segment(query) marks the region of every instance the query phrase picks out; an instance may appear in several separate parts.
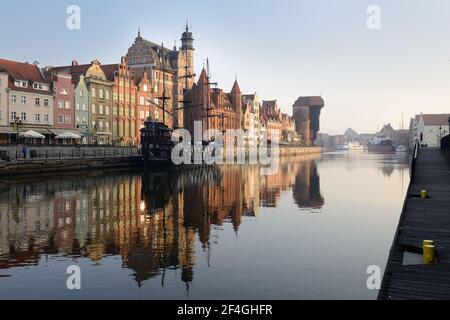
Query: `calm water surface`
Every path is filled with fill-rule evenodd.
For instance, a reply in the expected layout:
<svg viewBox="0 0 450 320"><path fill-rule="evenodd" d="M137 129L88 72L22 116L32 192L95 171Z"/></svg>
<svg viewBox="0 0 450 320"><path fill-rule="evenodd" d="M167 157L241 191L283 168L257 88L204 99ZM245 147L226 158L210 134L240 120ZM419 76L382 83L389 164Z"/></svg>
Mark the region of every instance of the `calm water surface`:
<svg viewBox="0 0 450 320"><path fill-rule="evenodd" d="M105 173L46 178L30 178L25 181L2 181L0 193L0 298L38 298L79 299L83 298L168 299L374 299L378 293L366 288L366 268L371 265L385 266L409 180L407 158L399 155L376 155L362 153L329 153L318 156L295 157L283 162L277 175L264 177L257 166L232 166L173 174ZM82 291L69 291L66 287L66 268L71 265L79 265L82 271Z"/></svg>

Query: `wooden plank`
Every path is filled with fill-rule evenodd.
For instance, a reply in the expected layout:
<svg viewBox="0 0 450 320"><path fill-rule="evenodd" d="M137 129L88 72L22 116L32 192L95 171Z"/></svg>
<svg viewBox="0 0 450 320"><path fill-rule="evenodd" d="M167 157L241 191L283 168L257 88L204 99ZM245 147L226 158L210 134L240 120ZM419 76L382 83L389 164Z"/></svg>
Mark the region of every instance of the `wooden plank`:
<svg viewBox="0 0 450 320"><path fill-rule="evenodd" d="M441 151L437 149L420 149L415 165L414 180L410 184L393 244L391 248L378 298L392 300L417 299L450 299L450 164ZM438 264L429 266L420 265L416 266L403 266L403 253L408 248L420 249L422 241L427 239L435 241L436 249L439 260ZM424 200L416 198L424 188L429 194L429 199Z"/></svg>

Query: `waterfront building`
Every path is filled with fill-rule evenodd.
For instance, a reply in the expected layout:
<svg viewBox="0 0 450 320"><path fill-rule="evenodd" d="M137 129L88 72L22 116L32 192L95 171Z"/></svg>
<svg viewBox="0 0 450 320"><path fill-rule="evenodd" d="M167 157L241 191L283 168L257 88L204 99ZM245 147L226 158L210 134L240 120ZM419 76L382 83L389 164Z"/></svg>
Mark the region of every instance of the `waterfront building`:
<svg viewBox="0 0 450 320"><path fill-rule="evenodd" d="M193 34L186 25L186 30L182 35L181 42L182 46L178 49L174 45L173 51L143 38L140 31L133 44L129 49L127 54L128 62L133 70L147 68L150 80L153 85L154 101L162 113L163 104L165 101L165 114L160 115L160 120L170 127L176 128L180 128L184 127L184 89L191 89L194 82L194 57Z"/></svg>
<svg viewBox="0 0 450 320"><path fill-rule="evenodd" d="M241 123L242 96L237 79L234 83L230 93L225 93L223 89L215 88L212 89L205 69L203 69L197 83L193 85L192 89L187 92L187 97L189 101L189 105L186 111L185 124L187 130L194 134L194 121L201 121L203 124L203 130L214 129L224 132L229 129L241 129Z"/></svg>
<svg viewBox="0 0 450 320"><path fill-rule="evenodd" d="M5 127L8 125L8 107L7 109L8 101L8 94L9 90L8 85L8 78L9 76L7 71L3 69L0 68L0 126ZM7 143L7 139L3 140L5 136L2 134L0 134L0 143Z"/></svg>
<svg viewBox="0 0 450 320"><path fill-rule="evenodd" d="M53 113L54 123L53 128L58 129L75 129L75 117L74 94L75 88L72 82L72 77L69 73L62 70L60 71L52 71L50 70L47 75L47 79L52 83L53 95L54 115ZM58 136L58 131L54 133Z"/></svg>
<svg viewBox="0 0 450 320"><path fill-rule="evenodd" d="M144 127L144 121L148 119L159 120L160 110L154 100L153 91L153 87L149 77L148 69L144 68L142 70L134 69L136 79L137 87L137 126L138 130ZM140 135L137 136L140 142Z"/></svg>
<svg viewBox="0 0 450 320"><path fill-rule="evenodd" d="M442 138L450 133L449 122L450 114L421 114L416 116L413 120L412 127L412 141L416 141L419 140L422 145L430 147L440 147L440 142Z"/></svg>
<svg viewBox="0 0 450 320"><path fill-rule="evenodd" d="M313 143L317 138L317 134L320 130L320 117L321 111L325 104L323 98L318 96L311 96L309 97L301 97L294 103L293 108L293 116L295 120L297 133L301 136L304 143L309 145Z"/></svg>
<svg viewBox="0 0 450 320"><path fill-rule="evenodd" d="M281 141L285 143L296 143L300 142L300 137L296 131L295 122L293 118L286 114L282 113L281 116L281 129Z"/></svg>
<svg viewBox="0 0 450 320"><path fill-rule="evenodd" d="M139 132L140 127L138 122L137 113L137 104L136 100L137 96L137 87L135 83L135 77L128 63L128 59L122 56L120 64L106 65L102 67L106 74L108 80L114 83L113 90L113 106L112 110L113 114L112 127L112 131L113 143L117 145L136 146L138 142Z"/></svg>
<svg viewBox="0 0 450 320"><path fill-rule="evenodd" d="M270 141L276 140L281 141L282 123L282 116L277 100L273 100L269 101L262 101L262 107L260 115L260 121L264 124L265 132L267 135L267 139Z"/></svg>
<svg viewBox="0 0 450 320"><path fill-rule="evenodd" d="M253 144L258 144L260 137L259 135L260 131L260 112L261 104L258 97L257 93L251 94L242 95L242 110L241 127L245 132L248 143Z"/></svg>
<svg viewBox="0 0 450 320"><path fill-rule="evenodd" d="M17 139L17 135L12 128L15 122L20 124L19 128L22 133L25 130L33 130L49 137L53 134L47 129L53 127L53 96L50 83L46 80L42 71L37 64L23 63L4 59L0 59L0 68L2 76L2 112L1 119L6 118L1 122L8 127L1 128L2 140L7 140L8 142ZM3 83L7 81L7 86ZM5 73L8 75L6 78Z"/></svg>
<svg viewBox="0 0 450 320"><path fill-rule="evenodd" d="M80 131L85 142L90 135L89 130L89 125L90 121L89 112L90 101L89 96L90 96L89 91L86 85L85 79L83 75L80 75L79 79L74 91L75 119L75 128Z"/></svg>
<svg viewBox="0 0 450 320"><path fill-rule="evenodd" d="M63 70L71 74L72 80L75 84L79 84L82 75L85 84L89 92L88 107L89 116L88 129L91 136L91 142L102 144L108 144L112 143L112 119L113 91L114 81L108 80L101 64L97 59L88 64L80 65L75 59L70 66L66 66L53 68L50 70L59 71ZM105 68L108 73L110 66Z"/></svg>

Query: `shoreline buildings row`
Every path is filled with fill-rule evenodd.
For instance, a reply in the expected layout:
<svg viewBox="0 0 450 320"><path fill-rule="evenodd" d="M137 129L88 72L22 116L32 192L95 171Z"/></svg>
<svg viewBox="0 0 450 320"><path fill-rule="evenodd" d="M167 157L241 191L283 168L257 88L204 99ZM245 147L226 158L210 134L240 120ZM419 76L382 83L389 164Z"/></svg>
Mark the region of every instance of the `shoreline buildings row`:
<svg viewBox="0 0 450 320"><path fill-rule="evenodd" d="M150 119L163 122L172 129L185 128L193 132L193 121L202 121L205 128L223 131L230 129L243 129L246 133L245 140L257 143L262 135L266 134L269 140L277 138L286 143L301 143L310 144L315 140L319 127L320 110L325 106L321 97L300 98L294 107L294 117L282 113L277 100L261 101L257 93L242 94L237 78L230 93L218 88L213 88L207 69L203 68L197 80L194 66L195 52L193 35L187 26L181 37L181 46L169 49L142 38L140 31L125 55L118 64L103 64L97 59L88 64L80 64L74 59L70 65L40 67L38 63L23 63L0 58L0 143L16 143L20 133L30 129L46 137L43 143L56 143L54 137L67 132L82 136L81 143L107 144L133 146L139 145L140 133L144 121ZM316 106L310 106L311 99L315 100Z"/></svg>

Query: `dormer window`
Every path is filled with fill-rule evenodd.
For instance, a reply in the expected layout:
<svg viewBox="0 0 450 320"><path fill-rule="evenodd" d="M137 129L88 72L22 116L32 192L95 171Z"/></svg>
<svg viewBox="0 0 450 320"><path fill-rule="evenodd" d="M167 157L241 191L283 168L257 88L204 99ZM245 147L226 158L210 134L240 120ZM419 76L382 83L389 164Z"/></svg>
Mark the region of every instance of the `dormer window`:
<svg viewBox="0 0 450 320"><path fill-rule="evenodd" d="M27 81L17 80L15 82L15 86L18 87L22 88L26 88L28 87L28 83Z"/></svg>
<svg viewBox="0 0 450 320"><path fill-rule="evenodd" d="M35 83L33 83L33 89L38 90L47 91L49 90L49 86L45 84Z"/></svg>

